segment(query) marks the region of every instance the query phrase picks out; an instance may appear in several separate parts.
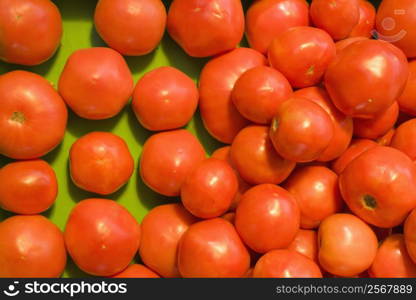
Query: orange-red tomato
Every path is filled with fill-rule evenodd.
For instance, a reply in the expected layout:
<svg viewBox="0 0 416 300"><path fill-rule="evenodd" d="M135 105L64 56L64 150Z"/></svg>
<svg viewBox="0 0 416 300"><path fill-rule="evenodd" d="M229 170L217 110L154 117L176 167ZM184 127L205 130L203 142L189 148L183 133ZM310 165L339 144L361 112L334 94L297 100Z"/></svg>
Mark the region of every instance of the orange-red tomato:
<svg viewBox="0 0 416 300"><path fill-rule="evenodd" d="M414 263L416 263L416 213L416 209L413 209L413 210L409 215L406 220L404 224L404 235L406 247L407 250L409 255Z"/></svg>
<svg viewBox="0 0 416 300"><path fill-rule="evenodd" d="M409 75L405 88L403 92L397 100L398 103L401 111L402 111L413 116L416 116L416 60L414 60L409 62Z"/></svg>
<svg viewBox="0 0 416 300"><path fill-rule="evenodd" d="M99 0L95 9L94 20L95 28L100 36L109 46L124 55L136 56L146 54L152 51L156 48L163 36L165 30L167 15L165 7L162 1L158 0Z"/></svg>
<svg viewBox="0 0 416 300"><path fill-rule="evenodd" d="M291 244L288 246L287 250L293 250L301 254L302 254L311 259L316 263L318 263L318 244L317 235L316 231L312 230L308 230L300 229L293 240Z"/></svg>
<svg viewBox="0 0 416 300"><path fill-rule="evenodd" d="M50 167L48 163L42 160L32 160L28 161L13 162L6 165L0 169L0 206L4 209L19 214L37 214L43 212L49 208L55 201L58 191L57 179L54 170Z"/></svg>
<svg viewBox="0 0 416 300"><path fill-rule="evenodd" d="M0 97L1 101L0 114L0 154L16 159L31 159L41 157L56 147L62 140L64 136L67 122L67 110L64 102L49 82L37 74L25 71L11 71L0 76Z"/></svg>
<svg viewBox="0 0 416 300"><path fill-rule="evenodd" d="M1 34L0 39L0 60L14 64L29 65L38 65L49 59L56 51L60 43L62 35L62 21L60 13L55 4L49 0L2 0L0 3L0 30Z"/></svg>
<svg viewBox="0 0 416 300"><path fill-rule="evenodd" d="M14 216L7 219L0 223L0 278L9 277L60 277L66 265L66 254L64 240L62 233L57 226L41 215L34 215L32 216Z"/></svg>
<svg viewBox="0 0 416 300"><path fill-rule="evenodd" d="M235 224L235 212L229 212L225 214L220 217L227 221L231 223L231 224Z"/></svg>
<svg viewBox="0 0 416 300"><path fill-rule="evenodd" d="M339 53L350 45L358 41L366 40L369 38L363 37L350 37L336 42L335 45L336 49L336 53L339 54Z"/></svg>
<svg viewBox="0 0 416 300"><path fill-rule="evenodd" d="M394 135L396 131L396 129L395 128L391 128L389 131L382 136L380 137L376 140L379 145L384 146L391 146L391 142Z"/></svg>
<svg viewBox="0 0 416 300"><path fill-rule="evenodd" d="M142 150L140 161L140 174L142 179L146 185L155 191L163 195L170 196L178 196L180 193L180 189L187 175L201 162L205 159L205 153L204 149L198 140L188 130L178 130L163 132L152 135L145 143Z"/></svg>
<svg viewBox="0 0 416 300"><path fill-rule="evenodd" d="M140 243L140 227L138 223L128 210L119 204L112 200L104 199L86 199L78 203L72 210L67 221L64 234L65 242L67 250L77 266L82 270L87 273L98 276L111 276L124 270L132 260L136 254Z"/></svg>
<svg viewBox="0 0 416 300"><path fill-rule="evenodd" d="M349 37L365 37L369 38L373 36L375 26L376 10L372 3L366 0L358 0L359 10L359 20L357 24L353 29L349 35Z"/></svg>
<svg viewBox="0 0 416 300"><path fill-rule="evenodd" d="M133 93L132 108L138 120L142 126L149 130L159 131L179 128L185 126L191 119L198 105L198 90L194 82L185 74L176 68L165 66L153 70L144 75L138 82Z"/></svg>
<svg viewBox="0 0 416 300"><path fill-rule="evenodd" d="M396 130L392 138L390 146L399 150L406 154L414 161L416 160L416 119L411 119L401 124Z"/></svg>
<svg viewBox="0 0 416 300"><path fill-rule="evenodd" d="M145 266L140 264L133 264L129 266L125 269L125 270L115 275L111 276L113 278L160 278L160 276Z"/></svg>
<svg viewBox="0 0 416 300"><path fill-rule="evenodd" d="M112 49L103 47L97 47L77 50L70 55L60 76L58 86L59 92L71 109L78 115L83 118L96 120L110 118L118 114L126 104L132 94L134 86L133 80L128 66L124 59L119 53Z"/></svg>

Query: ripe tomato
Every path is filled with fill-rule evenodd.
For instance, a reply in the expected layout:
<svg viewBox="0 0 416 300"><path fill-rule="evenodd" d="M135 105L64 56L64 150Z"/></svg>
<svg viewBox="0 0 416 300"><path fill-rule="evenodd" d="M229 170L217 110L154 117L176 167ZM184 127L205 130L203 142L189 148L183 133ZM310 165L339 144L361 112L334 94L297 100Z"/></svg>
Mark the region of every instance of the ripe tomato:
<svg viewBox="0 0 416 300"><path fill-rule="evenodd" d="M201 162L205 159L205 152L201 144L192 134L185 130L175 130L173 131L163 132L152 135L146 142L143 147L140 160L140 174L142 179L147 186L160 194L168 196L178 196L180 193L180 189L187 175Z"/></svg>
<svg viewBox="0 0 416 300"><path fill-rule="evenodd" d="M67 249L70 255L78 267L85 272L97 276L110 276L120 272L126 268L136 254L140 243L140 226L132 215L124 207L112 200L104 199L86 199L78 203L72 210L69 216L65 229L64 236Z"/></svg>
<svg viewBox="0 0 416 300"><path fill-rule="evenodd" d="M9 277L60 277L66 265L66 254L64 241L62 233L57 226L41 215L33 215L31 216L14 216L7 219L0 223L0 278Z"/></svg>
<svg viewBox="0 0 416 300"><path fill-rule="evenodd" d="M248 48L238 48L223 55L211 59L202 69L199 81L200 103L199 107L205 127L212 136L221 142L230 144L241 129L248 125L248 121L242 117L233 104L231 98L231 93L236 82L241 75L246 71L257 66L266 65L266 60L264 56L255 50Z"/></svg>
<svg viewBox="0 0 416 300"><path fill-rule="evenodd" d="M336 42L335 45L336 49L336 53L338 54L347 47L352 44L358 41L361 41L369 39L365 37L350 37Z"/></svg>
<svg viewBox="0 0 416 300"><path fill-rule="evenodd" d="M227 221L234 225L235 223L235 212L229 212L225 214L220 217Z"/></svg>
<svg viewBox="0 0 416 300"><path fill-rule="evenodd" d="M57 92L53 88L50 83L37 74L25 71L11 71L0 76L0 97L1 101L0 114L0 154L16 159L31 159L40 157L51 151L60 143L64 136L67 122L67 110L64 102Z"/></svg>
<svg viewBox="0 0 416 300"><path fill-rule="evenodd" d="M286 78L278 71L272 68L265 66L259 66L248 70L243 74L242 74L235 84L231 97L234 104L242 116L253 122L261 124L270 124L280 104L292 94L292 87Z"/></svg>
<svg viewBox="0 0 416 300"><path fill-rule="evenodd" d="M242 38L244 33L244 14L241 2L240 0L219 0L215 1L207 0L173 0L170 6L168 15L167 28L170 35L183 49L189 55L195 57L204 57L216 55L235 48Z"/></svg>
<svg viewBox="0 0 416 300"><path fill-rule="evenodd" d="M276 151L284 158L296 162L309 162L318 159L329 145L333 137L334 129L333 122L327 112L319 105L307 99L300 97L293 97L280 105L278 112L272 122L270 130L270 138Z"/></svg>
<svg viewBox="0 0 416 300"><path fill-rule="evenodd" d="M244 180L252 184L270 183L275 184L279 184L287 178L294 168L296 164L293 162L283 159L274 149L268 134L268 128L264 126L249 126L240 131L234 140L231 147L230 152L231 159L236 169Z"/></svg>
<svg viewBox="0 0 416 300"><path fill-rule="evenodd" d="M180 273L184 277L243 277L248 271L250 264L250 257L248 252L233 226L226 220L219 218L215 218L195 223L184 233L179 243L178 258L178 264Z"/></svg>
<svg viewBox="0 0 416 300"><path fill-rule="evenodd" d="M269 47L273 39L288 29L297 26L309 26L309 12L308 3L304 0L264 0L254 2L247 11L246 16L246 34L250 47L264 54L266 54Z"/></svg>
<svg viewBox="0 0 416 300"><path fill-rule="evenodd" d="M372 3L366 0L358 0L359 10L359 20L357 24L353 29L349 35L349 37L364 37L371 38L375 27L376 10Z"/></svg>
<svg viewBox="0 0 416 300"><path fill-rule="evenodd" d="M400 50L387 42L367 39L362 41L355 42L340 52L336 58L328 68L325 77L325 85L331 98L338 109L347 115L363 118L371 118L381 113L391 106L402 92L405 86L408 75L408 66L407 59Z"/></svg>
<svg viewBox="0 0 416 300"><path fill-rule="evenodd" d="M134 169L134 161L127 145L123 139L118 136L108 132L92 132L80 138L71 146L70 153L70 173L74 184L83 189L92 192L103 195L107 195L115 192L121 188L129 179L133 173Z"/></svg>
<svg viewBox="0 0 416 300"><path fill-rule="evenodd" d="M401 151L406 154L414 161L416 160L416 140L415 142L416 136L416 119L412 119L405 122L400 125L396 130L392 138L391 147L395 148Z"/></svg>
<svg viewBox="0 0 416 300"><path fill-rule="evenodd" d="M59 92L71 109L78 115L83 118L96 120L110 118L119 113L126 104L132 94L134 86L133 80L128 66L123 57L117 52L109 48L101 47L84 49L77 50L70 55L60 76L58 86Z"/></svg>
<svg viewBox="0 0 416 300"><path fill-rule="evenodd" d="M177 262L177 253L179 240L188 229L197 219L192 215L180 204L168 204L158 206L149 211L142 221L141 228L141 239L139 253L144 264L164 277L180 277Z"/></svg>
<svg viewBox="0 0 416 300"><path fill-rule="evenodd" d="M318 265L314 261L303 255L293 250L280 249L278 250L272 250L261 257L256 264L253 271L253 277L258 278L321 278L322 274Z"/></svg>
<svg viewBox="0 0 416 300"><path fill-rule="evenodd" d="M9 63L25 65L38 65L49 59L56 51L60 43L62 35L62 20L59 10L53 2L48 0L22 0L18 1L12 0L2 0L0 3L0 30L1 34L0 39L0 59Z"/></svg>
<svg viewBox="0 0 416 300"><path fill-rule="evenodd" d="M139 264L133 264L129 266L125 269L125 270L115 275L111 276L113 278L160 278L160 276L158 275L150 269L143 265Z"/></svg>
<svg viewBox="0 0 416 300"><path fill-rule="evenodd" d="M368 269L371 265L377 253L378 243L376 236L370 227L356 216L349 214L334 214L325 219L321 224L318 232L319 258L320 266L332 274L344 277L348 277L357 275Z"/></svg>
<svg viewBox="0 0 416 300"><path fill-rule="evenodd" d="M415 264L416 262L416 213L416 209L413 209L413 210L409 215L406 220L404 224L404 236L405 240L406 248L410 257Z"/></svg>
<svg viewBox="0 0 416 300"><path fill-rule="evenodd" d="M288 246L287 250L293 250L309 258L318 264L318 248L317 235L316 231L312 230L308 230L300 229L293 240L291 244Z"/></svg>
<svg viewBox="0 0 416 300"><path fill-rule="evenodd" d="M185 126L191 119L198 105L198 90L194 82L185 74L179 70L172 67L167 66L155 69L144 75L138 82L133 93L132 108L138 120L142 126L149 130L157 131L175 129Z"/></svg>
<svg viewBox="0 0 416 300"><path fill-rule="evenodd" d="M19 214L37 214L43 212L49 208L55 201L58 191L57 179L54 170L44 160L32 160L28 161L13 162L6 165L0 169L0 206L4 209Z"/></svg>
<svg viewBox="0 0 416 300"><path fill-rule="evenodd" d="M323 76L328 66L335 57L336 53L335 45L330 35L321 29L303 26L291 28L282 33L272 41L268 51L268 56L270 65L281 72L289 81L294 88L301 88L311 86L320 83Z"/></svg>
<svg viewBox="0 0 416 300"><path fill-rule="evenodd" d="M379 145L384 146L389 146L391 145L391 141L394 135L396 130L395 128L391 128L387 133L380 137L376 140Z"/></svg>
<svg viewBox="0 0 416 300"><path fill-rule="evenodd" d="M416 60L414 60L409 62L409 75L405 88L403 92L397 100L398 103L401 111L413 116L416 116Z"/></svg>
<svg viewBox="0 0 416 300"><path fill-rule="evenodd" d="M102 39L112 48L124 55L129 55L134 56L146 54L154 50L162 39L165 29L167 16L165 7L162 1L158 0L99 0L95 9L94 20L95 28Z"/></svg>

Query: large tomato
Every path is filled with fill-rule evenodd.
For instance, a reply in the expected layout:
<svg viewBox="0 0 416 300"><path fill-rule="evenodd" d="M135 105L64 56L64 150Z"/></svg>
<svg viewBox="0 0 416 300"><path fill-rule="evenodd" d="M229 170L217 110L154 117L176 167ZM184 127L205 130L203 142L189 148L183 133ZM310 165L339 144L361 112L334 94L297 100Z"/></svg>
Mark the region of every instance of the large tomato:
<svg viewBox="0 0 416 300"><path fill-rule="evenodd" d="M409 62L409 75L405 88L403 92L397 100L398 103L401 111L410 115L415 116L416 116L416 60L414 60Z"/></svg>
<svg viewBox="0 0 416 300"><path fill-rule="evenodd" d="M404 235L406 247L407 251L414 263L416 263L416 209L413 209L413 210L409 215L406 220L404 224Z"/></svg>
<svg viewBox="0 0 416 300"><path fill-rule="evenodd" d="M390 146L395 148L401 151L406 154L414 161L416 160L416 119L412 119L405 122L400 125L396 130L393 136L391 141Z"/></svg>
<svg viewBox="0 0 416 300"><path fill-rule="evenodd" d="M376 10L372 3L366 0L359 0L359 20L357 24L350 33L348 37L365 37L369 38L372 37L375 24L376 14Z"/></svg>
<svg viewBox="0 0 416 300"><path fill-rule="evenodd" d="M140 264L133 264L129 266L126 269L119 273L110 277L114 278L160 278L160 276L145 266Z"/></svg>
<svg viewBox="0 0 416 300"><path fill-rule="evenodd" d="M313 260L314 262L318 263L318 247L317 232L313 230L308 230L300 229L296 235L292 242L287 249L292 250L304 255L309 258Z"/></svg>

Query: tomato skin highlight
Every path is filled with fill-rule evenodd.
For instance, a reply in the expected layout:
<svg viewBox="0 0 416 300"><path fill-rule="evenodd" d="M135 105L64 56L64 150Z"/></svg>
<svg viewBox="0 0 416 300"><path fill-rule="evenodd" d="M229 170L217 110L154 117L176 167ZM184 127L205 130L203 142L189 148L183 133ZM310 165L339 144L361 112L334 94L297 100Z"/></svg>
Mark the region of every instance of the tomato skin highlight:
<svg viewBox="0 0 416 300"><path fill-rule="evenodd" d="M287 249L289 250L293 250L309 258L318 264L318 247L317 232L313 230L298 229L299 230L292 242Z"/></svg>
<svg viewBox="0 0 416 300"><path fill-rule="evenodd" d="M349 37L362 37L371 38L374 32L375 28L376 10L372 3L366 0L359 0L359 20L357 24L353 29L349 35Z"/></svg>

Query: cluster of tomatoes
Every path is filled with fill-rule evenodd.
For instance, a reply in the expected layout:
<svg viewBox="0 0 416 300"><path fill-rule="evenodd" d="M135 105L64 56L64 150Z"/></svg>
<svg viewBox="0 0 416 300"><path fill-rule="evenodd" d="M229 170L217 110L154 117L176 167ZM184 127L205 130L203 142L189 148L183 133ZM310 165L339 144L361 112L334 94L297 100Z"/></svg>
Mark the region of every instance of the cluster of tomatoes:
<svg viewBox="0 0 416 300"><path fill-rule="evenodd" d="M139 277L416 277L416 118L416 60L416 2L412 0L382 0L377 10L366 0L271 0L253 0L245 14L240 0L172 0L167 11L161 0L98 0L94 17L95 28L108 46L78 50L71 54L60 76L57 90L41 76L27 71L13 71L0 75L0 154L16 160L0 169L0 207L16 214L0 223L0 277L58 277L64 271L68 252L79 269L96 276ZM67 106L80 117L93 120L108 119L119 113L130 100L139 124L154 133L144 144L140 159L140 176L148 187L162 195L181 198L181 203L160 205L150 210L141 223L125 208L113 200L98 198L82 200L71 211L64 232L40 214L54 204L58 189L55 171L41 157L52 150L62 141L67 125ZM62 20L58 8L49 0L0 0L0 60L25 65L37 65L49 59L58 48L62 34ZM113 133L96 131L79 138L72 146L69 155L71 179L78 188L104 196L115 192L128 182L134 171L134 160L125 141ZM123 55L143 55L155 50L166 28L170 35L189 56L212 57L202 70L197 87L191 78L176 68L166 66L149 71L135 85ZM183 127L191 120L198 106L207 131L224 145L208 158L199 140ZM250 48L236 48L245 32ZM143 264L130 264L138 252Z"/></svg>

